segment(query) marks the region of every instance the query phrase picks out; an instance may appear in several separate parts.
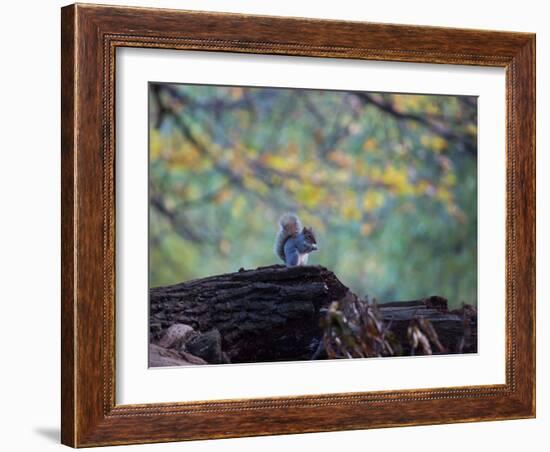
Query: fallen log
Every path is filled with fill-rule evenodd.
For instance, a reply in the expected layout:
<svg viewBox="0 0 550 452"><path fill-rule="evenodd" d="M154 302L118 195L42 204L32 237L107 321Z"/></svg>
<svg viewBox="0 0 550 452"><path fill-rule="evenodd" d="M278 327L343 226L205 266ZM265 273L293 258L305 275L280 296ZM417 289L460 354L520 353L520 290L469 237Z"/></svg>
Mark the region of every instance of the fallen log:
<svg viewBox="0 0 550 452"><path fill-rule="evenodd" d="M408 355L412 353L408 337L408 329L413 319L418 318L428 320L434 328L437 334L439 342L443 345L446 353L477 353L477 316L473 308L464 307L453 311L449 311L446 298L438 296L431 296L424 299L408 301L384 303L377 305L382 318L402 346L403 354Z"/></svg>
<svg viewBox="0 0 550 452"><path fill-rule="evenodd" d="M322 309L327 307L331 301L342 298L348 290L333 273L320 266L305 266L289 268L278 265L194 280L170 286L150 289L150 330L153 341L158 340L165 329L176 323L189 325L197 331L206 332L215 329L220 332L222 339L222 349L233 363L272 361L283 361L309 359L311 355L310 343L322 334L319 319Z"/></svg>
<svg viewBox="0 0 550 452"><path fill-rule="evenodd" d="M231 363L242 363L310 360L323 336L322 320L332 302L343 299L349 290L333 273L321 266L305 266L289 268L279 265L275 265L193 280L174 285L150 289L150 343L157 343L170 326L177 324L188 325L199 333L206 333L216 330L221 338L222 351ZM464 320L460 314L448 311L446 300L441 297L429 297L420 301L383 303L378 306L381 317L390 327L405 354L410 351L407 336L407 326L413 318L420 316L432 322L448 352L455 352L462 343L462 352L473 351L466 347Z"/></svg>

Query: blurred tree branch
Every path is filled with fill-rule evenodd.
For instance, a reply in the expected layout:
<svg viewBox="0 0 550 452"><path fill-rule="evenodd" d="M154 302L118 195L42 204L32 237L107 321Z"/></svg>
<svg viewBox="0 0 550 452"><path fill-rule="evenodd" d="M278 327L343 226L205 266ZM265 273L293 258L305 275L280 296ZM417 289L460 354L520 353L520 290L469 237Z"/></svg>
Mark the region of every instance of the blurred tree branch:
<svg viewBox="0 0 550 452"><path fill-rule="evenodd" d="M205 238L192 227L185 219L182 211L177 212L169 208L164 201L163 197L156 193L151 192L149 201L151 205L169 221L172 225L174 230L183 238L190 241L201 243L205 242Z"/></svg>
<svg viewBox="0 0 550 452"><path fill-rule="evenodd" d="M452 130L452 128L444 124L443 121L435 119L429 115L423 114L422 115L410 112L399 111L392 102L388 98L378 94L374 94L363 92L355 92L357 97L366 104L371 105L390 115L399 120L412 121L422 125L435 134L440 136L445 139L456 143L463 146L463 150L472 156L477 156L477 143L468 136L464 134L458 134ZM468 100L461 101L470 108L475 108L475 104Z"/></svg>

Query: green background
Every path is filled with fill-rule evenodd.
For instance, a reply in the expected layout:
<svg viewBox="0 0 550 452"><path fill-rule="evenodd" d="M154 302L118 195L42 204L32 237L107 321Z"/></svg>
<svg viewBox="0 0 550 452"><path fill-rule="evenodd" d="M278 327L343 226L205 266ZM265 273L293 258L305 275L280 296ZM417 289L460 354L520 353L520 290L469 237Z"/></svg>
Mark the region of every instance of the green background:
<svg viewBox="0 0 550 452"><path fill-rule="evenodd" d="M303 224L314 228L320 250L310 255L309 263L325 265L359 296L367 294L381 301L414 299L436 294L448 298L451 306L477 303L477 102L475 97L185 85L150 83L149 87L150 183L150 285L154 287L206 276L279 263L272 250L279 215L290 210L299 214Z"/></svg>

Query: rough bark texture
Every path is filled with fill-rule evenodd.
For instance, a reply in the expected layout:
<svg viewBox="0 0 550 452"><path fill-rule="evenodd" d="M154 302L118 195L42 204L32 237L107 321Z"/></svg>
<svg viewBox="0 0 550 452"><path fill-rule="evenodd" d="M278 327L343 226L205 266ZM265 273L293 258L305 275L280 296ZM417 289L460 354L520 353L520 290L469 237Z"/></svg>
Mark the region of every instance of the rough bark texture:
<svg viewBox="0 0 550 452"><path fill-rule="evenodd" d="M276 265L194 280L170 286L150 289L150 324L151 342L158 342L170 327L176 324L188 325L200 333L215 332L221 334L222 350L232 363L305 360L310 359L322 334L320 319L332 301L343 299L348 290L333 273L321 266L306 266L290 268ZM447 307L447 300L437 295L420 300L384 303L379 305L380 314L398 340L404 353L409 355L410 347L406 332L412 318L418 317L429 320L433 325L442 344L448 352L476 352L476 321L465 317L459 312L450 312ZM468 338L463 337L468 327Z"/></svg>
<svg viewBox="0 0 550 452"><path fill-rule="evenodd" d="M348 290L333 273L321 266L308 266L289 268L278 265L205 278L165 287L150 289L150 328L152 341L158 340L162 331L175 323L190 325L199 332L206 332L215 329L221 333L223 350L233 363L310 359L312 352L310 345L314 338L319 338L321 334L319 322L320 310L327 307L331 301L340 299Z"/></svg>

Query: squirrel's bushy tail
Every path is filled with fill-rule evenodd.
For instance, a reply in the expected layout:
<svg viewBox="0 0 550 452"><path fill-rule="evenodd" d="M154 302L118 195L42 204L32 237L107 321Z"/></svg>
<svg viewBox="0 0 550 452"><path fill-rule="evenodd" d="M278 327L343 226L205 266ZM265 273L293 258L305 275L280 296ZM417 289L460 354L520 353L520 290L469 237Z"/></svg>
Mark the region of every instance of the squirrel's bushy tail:
<svg viewBox="0 0 550 452"><path fill-rule="evenodd" d="M281 260L285 261L284 248L286 242L288 238L300 232L302 228L301 223L297 215L293 213L285 213L280 217L279 222L279 230L276 237L274 248L274 252Z"/></svg>

